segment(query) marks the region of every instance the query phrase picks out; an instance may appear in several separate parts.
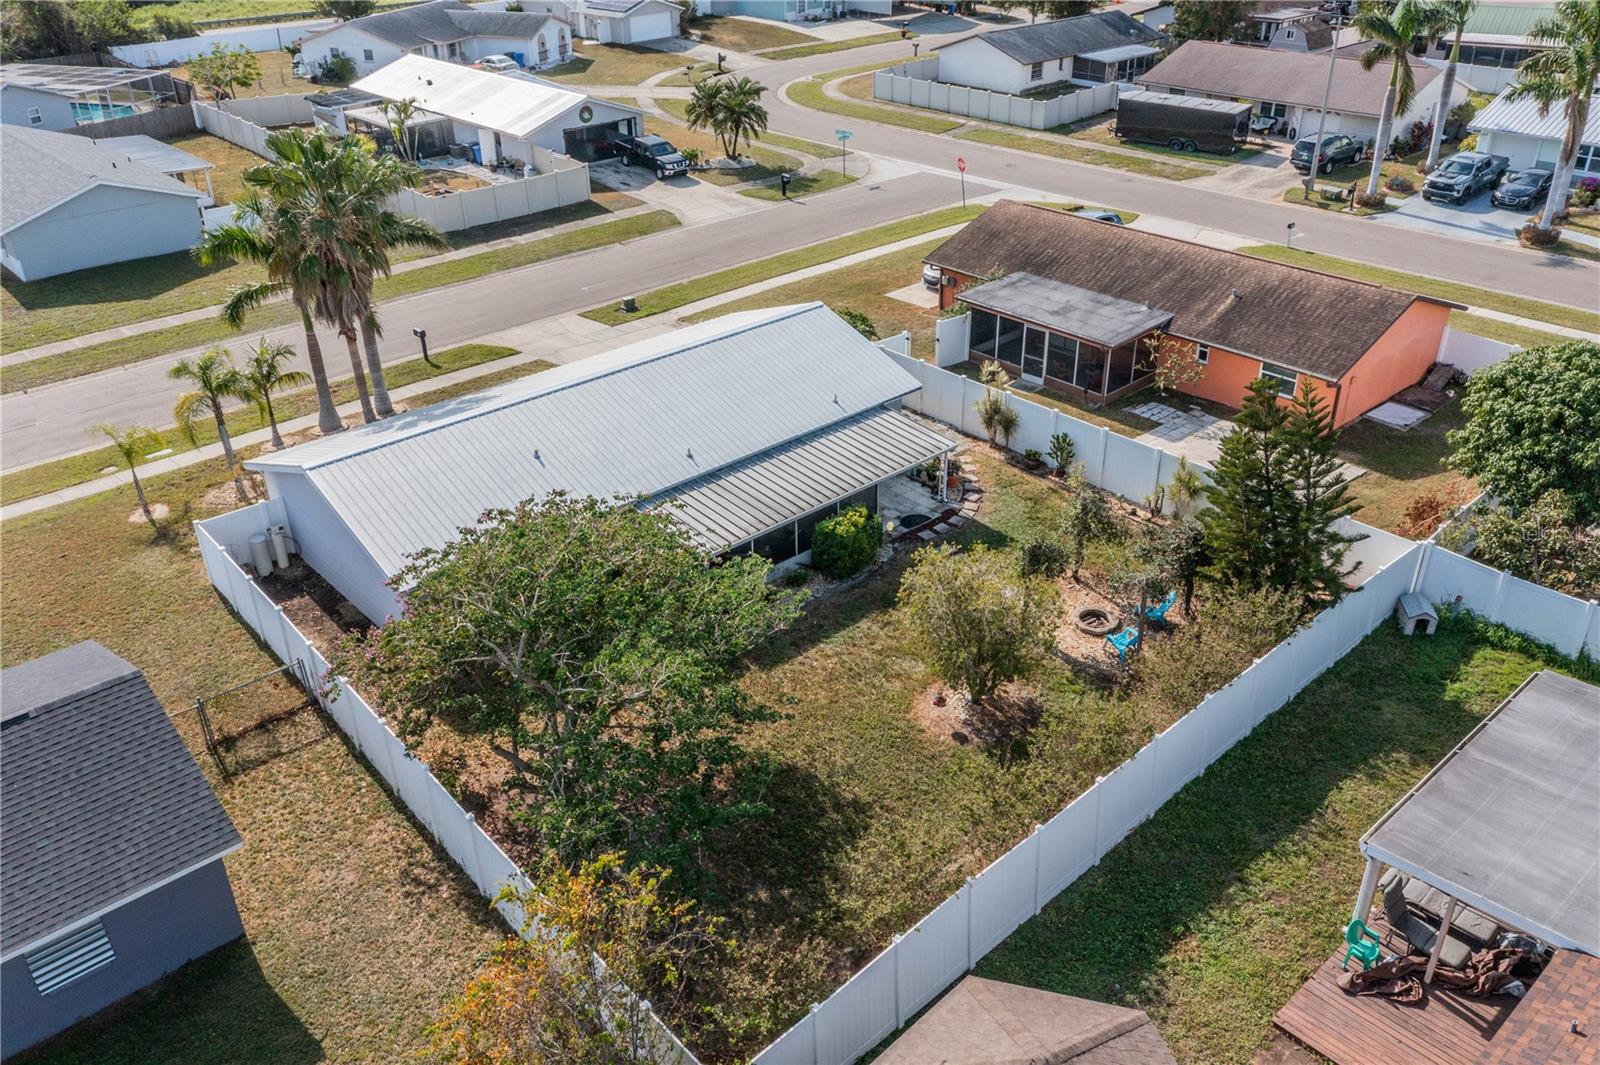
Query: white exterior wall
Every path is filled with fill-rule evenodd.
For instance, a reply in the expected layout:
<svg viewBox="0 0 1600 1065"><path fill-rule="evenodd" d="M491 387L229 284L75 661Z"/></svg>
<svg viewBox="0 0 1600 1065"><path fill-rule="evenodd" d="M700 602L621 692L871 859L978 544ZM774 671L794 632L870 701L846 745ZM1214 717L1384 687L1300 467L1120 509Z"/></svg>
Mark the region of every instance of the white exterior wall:
<svg viewBox="0 0 1600 1065"><path fill-rule="evenodd" d="M1478 150L1488 153L1508 156L1512 169L1543 166L1553 169L1560 152L1560 142L1552 139L1498 131L1486 131L1479 134Z"/></svg>
<svg viewBox="0 0 1600 1065"><path fill-rule="evenodd" d="M330 58L334 50L351 57L360 75L366 75L396 60L406 53L403 49L351 25L345 24L330 29L303 44L302 55L306 63L314 70ZM373 58L369 60L365 58L367 50L372 53Z"/></svg>
<svg viewBox="0 0 1600 1065"><path fill-rule="evenodd" d="M72 129L76 124L71 107L71 101L64 97L20 86L0 86L0 120L3 124L55 131ZM32 108L39 108L41 121L38 125L31 122L27 111Z"/></svg>
<svg viewBox="0 0 1600 1065"><path fill-rule="evenodd" d="M939 50L939 80L946 83L986 89L1017 96L1033 85L1047 82L1031 83L1028 79L1029 67L1019 63L980 39L973 39ZM1070 63L1065 73L1049 69L1045 70L1045 78L1063 80L1070 75ZM1055 67L1054 61L1046 66Z"/></svg>
<svg viewBox="0 0 1600 1065"><path fill-rule="evenodd" d="M474 62L490 55L520 53L527 68L534 69L556 65L562 62L559 40L560 23L549 21L541 28L538 34L526 38L482 36L472 38L462 44L467 59ZM543 38L547 50L545 62L539 62L538 41ZM568 40L570 49L571 35L569 31Z"/></svg>
<svg viewBox="0 0 1600 1065"><path fill-rule="evenodd" d="M191 195L102 186L91 189L0 237L0 256L9 270L26 281L113 263L186 250L199 242L201 234L199 200Z"/></svg>
<svg viewBox="0 0 1600 1065"><path fill-rule="evenodd" d="M301 555L311 566L371 620L380 624L400 610L400 600L385 583L386 578L380 567L361 547L344 522L309 481L301 474L281 471L264 471L263 475L269 495L290 517L292 534Z"/></svg>

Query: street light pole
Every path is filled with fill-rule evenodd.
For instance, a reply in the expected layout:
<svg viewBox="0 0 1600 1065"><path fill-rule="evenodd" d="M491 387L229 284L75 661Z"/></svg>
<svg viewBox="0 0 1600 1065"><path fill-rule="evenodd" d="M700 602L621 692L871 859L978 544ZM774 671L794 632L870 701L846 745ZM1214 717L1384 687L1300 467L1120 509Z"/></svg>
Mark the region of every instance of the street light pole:
<svg viewBox="0 0 1600 1065"><path fill-rule="evenodd" d="M1311 162L1311 166L1305 180L1305 196L1308 204L1312 196L1317 174L1321 166L1326 116L1330 98L1342 26L1342 13L1336 12L1330 25L1333 31L1333 37L1330 46L1330 62Z"/></svg>

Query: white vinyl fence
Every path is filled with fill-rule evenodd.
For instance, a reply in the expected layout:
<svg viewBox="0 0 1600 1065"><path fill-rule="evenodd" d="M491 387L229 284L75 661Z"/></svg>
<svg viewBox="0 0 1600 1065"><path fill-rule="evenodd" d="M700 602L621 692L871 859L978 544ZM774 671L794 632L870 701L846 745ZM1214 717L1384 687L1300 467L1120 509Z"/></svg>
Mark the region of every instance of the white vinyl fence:
<svg viewBox="0 0 1600 1065"><path fill-rule="evenodd" d="M873 74L873 94L876 99L958 115L1039 130L1048 129L1111 110L1116 106L1118 89L1115 84L1098 85L1048 99L1036 99L936 81L938 56L878 71Z"/></svg>
<svg viewBox="0 0 1600 1065"><path fill-rule="evenodd" d="M895 1031L1108 852L1178 791L1389 617L1400 594L1419 590L1432 601L1457 604L1552 645L1568 655L1600 654L1600 607L1495 571L1427 542L1417 543L1347 519L1344 530L1367 535L1349 551L1360 588L1257 660L1236 679L1203 701L949 897L755 1058L754 1065L847 1065ZM1006 400L1023 419L1012 449L1038 448L1050 432L1068 432L1092 482L1129 499L1140 499L1171 474L1172 456L1009 393ZM972 434L981 385L926 363L895 357L923 386L902 404Z"/></svg>
<svg viewBox="0 0 1600 1065"><path fill-rule="evenodd" d="M505 885L528 887L528 878L437 780L426 764L410 753L385 722L348 684L340 684L338 697L329 699L321 690L312 694L398 797L487 898L493 899ZM248 558L249 536L288 520L280 500L269 500L193 524L208 578L231 607L284 664L298 663L313 684L321 684L329 673L329 663L263 591L238 560ZM655 1059L665 1065L698 1065L697 1059L654 1015ZM522 932L524 914L518 906L502 900L495 907L512 930Z"/></svg>
<svg viewBox="0 0 1600 1065"><path fill-rule="evenodd" d="M397 212L422 219L445 233L525 216L588 200L591 191L587 164L534 145L533 162L539 173L531 177L493 184L483 188L432 196L404 189L393 198L392 205ZM197 102L191 104L197 125L205 131L268 159L273 157L265 142L270 132L265 126L312 121L311 103L298 96L275 96L224 102L221 106Z"/></svg>
<svg viewBox="0 0 1600 1065"><path fill-rule="evenodd" d="M1443 334L1436 362L1454 365L1458 370L1469 375L1484 367L1498 363L1520 348L1516 345L1507 344L1474 334L1459 331L1447 326Z"/></svg>
<svg viewBox="0 0 1600 1065"><path fill-rule="evenodd" d="M273 25L228 27L181 39L114 46L109 50L118 59L141 67L152 68L184 63L198 56L207 54L216 43L230 49L242 46L253 53L280 50L304 37L333 25L337 20L323 19L303 22Z"/></svg>

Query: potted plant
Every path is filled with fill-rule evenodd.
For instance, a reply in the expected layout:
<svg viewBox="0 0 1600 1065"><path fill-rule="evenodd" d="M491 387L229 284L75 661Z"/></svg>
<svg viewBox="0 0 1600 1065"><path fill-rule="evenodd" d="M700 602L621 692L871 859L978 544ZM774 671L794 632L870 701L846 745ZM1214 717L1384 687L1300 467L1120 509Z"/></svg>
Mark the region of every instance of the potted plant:
<svg viewBox="0 0 1600 1065"><path fill-rule="evenodd" d="M1024 452L1024 464L1027 469L1035 471L1043 468L1044 464L1041 452L1037 449L1026 449Z"/></svg>

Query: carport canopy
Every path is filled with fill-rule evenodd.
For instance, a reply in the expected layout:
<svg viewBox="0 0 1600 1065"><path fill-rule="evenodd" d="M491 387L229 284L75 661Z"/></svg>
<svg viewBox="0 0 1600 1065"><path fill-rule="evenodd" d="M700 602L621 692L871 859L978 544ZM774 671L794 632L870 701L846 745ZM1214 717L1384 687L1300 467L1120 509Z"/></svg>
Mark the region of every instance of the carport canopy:
<svg viewBox="0 0 1600 1065"><path fill-rule="evenodd" d="M1359 846L1366 857L1405 872L1507 926L1527 932L1557 947L1600 956L1600 688L1556 673L1540 672L1528 680L1364 835Z"/></svg>

